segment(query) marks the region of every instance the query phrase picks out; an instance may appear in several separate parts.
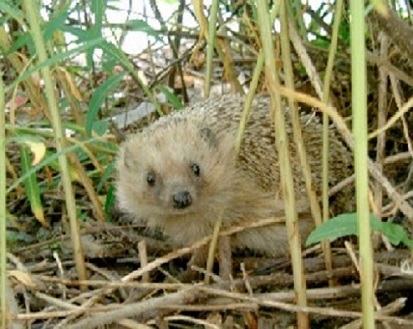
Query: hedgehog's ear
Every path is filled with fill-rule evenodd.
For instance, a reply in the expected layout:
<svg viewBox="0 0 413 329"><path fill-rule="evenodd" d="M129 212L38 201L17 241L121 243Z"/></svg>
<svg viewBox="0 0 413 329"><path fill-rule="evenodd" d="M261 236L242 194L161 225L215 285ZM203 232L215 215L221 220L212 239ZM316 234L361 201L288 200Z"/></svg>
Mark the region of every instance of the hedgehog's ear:
<svg viewBox="0 0 413 329"><path fill-rule="evenodd" d="M199 129L199 131L201 138L205 141L211 146L215 148L217 148L219 144L218 136L208 127L203 127Z"/></svg>
<svg viewBox="0 0 413 329"><path fill-rule="evenodd" d="M129 146L128 144L125 144L120 151L120 161L122 161L125 167L129 169L132 167L132 162L134 162L134 160L130 153Z"/></svg>

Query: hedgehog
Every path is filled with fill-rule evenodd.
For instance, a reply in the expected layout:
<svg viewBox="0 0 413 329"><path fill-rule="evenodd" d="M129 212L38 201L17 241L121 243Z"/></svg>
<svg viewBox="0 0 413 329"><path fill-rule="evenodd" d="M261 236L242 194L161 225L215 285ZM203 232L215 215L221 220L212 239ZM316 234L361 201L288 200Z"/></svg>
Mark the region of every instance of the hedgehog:
<svg viewBox="0 0 413 329"><path fill-rule="evenodd" d="M259 95L254 98L249 119L244 132L242 144L238 155L235 145L238 128L245 101L244 96L228 94L191 105L183 110L161 118L140 132L129 136L120 149L117 167L117 197L120 208L138 220L144 221L148 228L158 228L173 245L186 246L212 233L216 219L221 215L223 228L264 219L276 218L284 215L284 204L280 187L280 172L275 143L275 134L270 111L270 98L265 95ZM277 257L285 254L288 250L288 235L284 224L274 224L269 226L246 229L231 236L231 246ZM313 227L299 156L294 142L291 121L286 112L287 128L291 166L294 179L295 196L297 200L300 232L303 239L307 236ZM322 126L316 116L301 115L302 133L305 144L315 192L321 194L321 168ZM335 132L330 130L329 182L331 186L348 176L351 161L350 154Z"/></svg>

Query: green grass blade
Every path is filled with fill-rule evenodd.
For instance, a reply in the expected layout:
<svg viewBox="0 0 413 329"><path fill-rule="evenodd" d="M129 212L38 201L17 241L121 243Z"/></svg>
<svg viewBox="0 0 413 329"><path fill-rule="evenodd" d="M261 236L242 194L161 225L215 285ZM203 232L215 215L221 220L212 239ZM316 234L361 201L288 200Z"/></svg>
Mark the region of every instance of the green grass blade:
<svg viewBox="0 0 413 329"><path fill-rule="evenodd" d="M69 152L72 152L79 148L83 145L90 143L97 140L97 138L92 138L81 142L79 142L69 147L64 148L61 152L57 152L50 156L46 158L35 166L33 166L22 175L19 179L15 180L11 186L7 188L6 193L9 193L31 175L33 174L40 169L56 160L60 155L65 154Z"/></svg>
<svg viewBox="0 0 413 329"><path fill-rule="evenodd" d="M51 57L47 60L34 67L33 69L29 70L23 74L13 81L9 86L5 88L7 93L14 89L16 85L17 85L34 73L45 67L53 65L75 54L80 53L90 48L96 47L105 41L102 37L98 39L86 42L80 46L62 53L59 53Z"/></svg>
<svg viewBox="0 0 413 329"><path fill-rule="evenodd" d="M28 177L24 180L24 184L26 195L30 204L31 209L35 217L42 225L46 226L48 225L45 220L43 206L41 201L39 185L35 173L30 174L26 176ZM21 163L21 169L23 175L27 173L32 167L30 149L24 145L20 145Z"/></svg>
<svg viewBox="0 0 413 329"><path fill-rule="evenodd" d="M94 92L90 101L89 106L86 117L86 124L85 129L88 137L90 137L94 123L98 120L98 114L101 107L103 103L108 96L111 92L123 78L126 72L122 72L118 74L109 78L98 88Z"/></svg>
<svg viewBox="0 0 413 329"><path fill-rule="evenodd" d="M18 9L17 8L10 5L6 2L4 1L0 1L0 12L4 13L4 14L8 15L15 20L20 24L23 25L23 21L22 16L23 18L23 13Z"/></svg>

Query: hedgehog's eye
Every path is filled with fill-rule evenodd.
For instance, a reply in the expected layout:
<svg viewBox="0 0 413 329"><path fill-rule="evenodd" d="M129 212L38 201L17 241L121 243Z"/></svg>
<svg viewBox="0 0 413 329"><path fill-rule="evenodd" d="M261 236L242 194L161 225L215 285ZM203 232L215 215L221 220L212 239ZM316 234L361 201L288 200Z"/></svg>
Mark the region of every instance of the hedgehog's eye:
<svg viewBox="0 0 413 329"><path fill-rule="evenodd" d="M149 186L154 186L156 182L156 177L154 173L153 172L149 172L146 177L147 182Z"/></svg>
<svg viewBox="0 0 413 329"><path fill-rule="evenodd" d="M191 169L194 174L198 177L200 176L200 168L198 164L194 163L192 164L191 165Z"/></svg>

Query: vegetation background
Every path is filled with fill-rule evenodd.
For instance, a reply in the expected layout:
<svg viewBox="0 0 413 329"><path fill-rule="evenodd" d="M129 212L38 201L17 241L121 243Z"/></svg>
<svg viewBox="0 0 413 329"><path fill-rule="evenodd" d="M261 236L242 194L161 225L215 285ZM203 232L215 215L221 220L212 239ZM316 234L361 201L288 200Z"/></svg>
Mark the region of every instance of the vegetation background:
<svg viewBox="0 0 413 329"><path fill-rule="evenodd" d="M374 311L384 325L412 326L405 298L412 289L411 282L402 277L390 283L373 276L372 242L376 251L377 273L383 275L400 275L399 263L408 256L402 249L392 254L390 242L408 244L412 223L413 150L411 138L413 128L412 97L412 3L408 1L329 1L271 1L271 11L266 1L169 1L167 13L160 11L163 1L140 1L142 12L134 13L133 0L125 10L118 1L18 1L0 1L0 70L2 77L0 92L0 220L1 328L89 328L110 323L131 327L130 316L143 323L151 321L161 327L174 326L237 327L286 327L290 320L286 313L267 313L265 308L297 312L299 328L309 327L308 311L312 314L310 324L335 327L349 323L367 328L374 327ZM141 259L141 271L128 276L130 270L112 262L135 255L130 246L138 243L141 231L127 234L116 225L106 226L115 220L114 177L117 149L126 132L133 131L197 98L224 92L248 93L251 89L255 92L273 92L298 101L303 111L321 110L327 127L332 121L356 158L358 215L364 218L359 229L361 264L353 260L354 271L349 268L350 257L337 263L337 253L324 244L325 260L329 273L318 267L309 269L307 295L304 279L296 286L305 265L301 259L292 259L294 275L278 276L249 276L254 290L276 286L295 287L298 292L280 300L278 295L252 295L244 281L235 282L236 291L228 292L229 284L221 286L211 285L197 291L192 285L161 283L156 280L165 269L159 266L188 253L180 252L165 255L169 248L157 242L148 243L149 260ZM395 226L379 229L386 237L370 236L368 208L379 218L403 224L407 231ZM134 305L126 302L131 290L124 285L132 278L142 278L135 286ZM363 282L363 298L359 300L358 291L346 285L354 280ZM334 235L329 227L319 239ZM333 295L333 284L340 292L341 296ZM183 17L188 17L194 24L186 25ZM95 294L86 298L86 287ZM312 305L305 313L300 306ZM101 280L86 283L88 277ZM357 251L347 246L350 255ZM164 308L172 303L180 307ZM214 308L211 299L220 306Z"/></svg>

